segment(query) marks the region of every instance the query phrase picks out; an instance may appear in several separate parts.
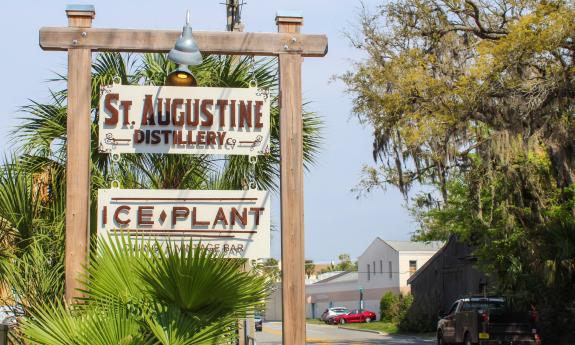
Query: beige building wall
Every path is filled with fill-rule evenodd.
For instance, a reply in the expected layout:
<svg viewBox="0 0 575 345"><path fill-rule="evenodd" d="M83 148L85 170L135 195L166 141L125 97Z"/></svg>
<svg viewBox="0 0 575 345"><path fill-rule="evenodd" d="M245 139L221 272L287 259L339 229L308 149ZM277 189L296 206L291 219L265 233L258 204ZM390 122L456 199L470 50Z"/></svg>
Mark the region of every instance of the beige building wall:
<svg viewBox="0 0 575 345"><path fill-rule="evenodd" d="M410 290L408 286L407 281L415 271L410 270L410 261L416 261L416 270L423 266L435 253L437 251L431 251L425 252L421 251L415 252L405 252L403 251L399 253L399 286L403 289L402 292L406 291L409 292Z"/></svg>

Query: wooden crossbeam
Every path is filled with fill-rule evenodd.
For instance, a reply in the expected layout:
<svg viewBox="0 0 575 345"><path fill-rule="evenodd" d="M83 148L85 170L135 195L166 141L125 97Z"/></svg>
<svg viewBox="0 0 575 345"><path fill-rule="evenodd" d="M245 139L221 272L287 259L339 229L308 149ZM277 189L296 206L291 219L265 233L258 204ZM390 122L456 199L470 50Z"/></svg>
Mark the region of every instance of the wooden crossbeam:
<svg viewBox="0 0 575 345"><path fill-rule="evenodd" d="M180 35L182 31L158 30L116 29L67 27L42 27L40 31L40 46L43 50L54 51L64 51L75 48L86 48L95 51L150 52L167 52L172 49L176 40ZM312 35L296 33L263 33L241 32L209 32L195 31L193 35L201 52L210 54L274 56L286 53L297 53L304 57L322 57L326 55L328 47L326 35Z"/></svg>

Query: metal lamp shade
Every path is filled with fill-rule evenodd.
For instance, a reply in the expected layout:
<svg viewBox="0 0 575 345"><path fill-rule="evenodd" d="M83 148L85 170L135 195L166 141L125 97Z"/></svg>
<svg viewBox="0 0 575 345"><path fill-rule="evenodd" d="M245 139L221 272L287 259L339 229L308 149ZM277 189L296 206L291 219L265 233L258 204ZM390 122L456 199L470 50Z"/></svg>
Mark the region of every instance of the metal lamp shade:
<svg viewBox="0 0 575 345"><path fill-rule="evenodd" d="M192 28L188 25L183 27L182 35L178 39L173 49L168 53L168 59L180 65L196 65L201 64L202 60L202 56L196 43L193 38L192 32Z"/></svg>

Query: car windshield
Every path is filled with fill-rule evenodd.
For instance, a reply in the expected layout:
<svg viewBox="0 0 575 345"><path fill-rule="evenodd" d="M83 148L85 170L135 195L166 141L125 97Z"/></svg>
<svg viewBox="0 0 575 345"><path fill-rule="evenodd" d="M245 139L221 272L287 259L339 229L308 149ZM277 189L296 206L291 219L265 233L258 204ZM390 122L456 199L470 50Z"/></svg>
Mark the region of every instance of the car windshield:
<svg viewBox="0 0 575 345"><path fill-rule="evenodd" d="M462 311L480 311L491 310L489 311L497 310L501 310L505 308L505 302L496 300L481 300L475 301L466 301L462 307Z"/></svg>
<svg viewBox="0 0 575 345"><path fill-rule="evenodd" d="M342 308L336 308L338 309L333 309L334 312L338 312L339 313L344 312L348 312L348 309Z"/></svg>

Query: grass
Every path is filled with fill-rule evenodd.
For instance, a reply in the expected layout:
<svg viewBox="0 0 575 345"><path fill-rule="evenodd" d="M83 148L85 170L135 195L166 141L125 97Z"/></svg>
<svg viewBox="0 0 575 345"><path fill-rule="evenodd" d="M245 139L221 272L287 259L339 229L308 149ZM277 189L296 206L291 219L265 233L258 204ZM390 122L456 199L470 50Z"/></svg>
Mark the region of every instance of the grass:
<svg viewBox="0 0 575 345"><path fill-rule="evenodd" d="M391 334L398 333L398 329L397 324L390 322L375 321L370 323L348 323L342 326L356 329L377 331Z"/></svg>
<svg viewBox="0 0 575 345"><path fill-rule="evenodd" d="M398 333L398 329L397 324L390 322L375 321L370 323L347 323L342 326L357 329L367 330L371 330L393 334L394 333ZM319 325L326 325L325 322L318 319L306 319L306 323L310 324Z"/></svg>
<svg viewBox="0 0 575 345"><path fill-rule="evenodd" d="M342 326L349 328L365 330L370 330L377 331L390 334L395 334L414 335L431 338L435 337L435 333L433 332L418 333L408 332L407 333L399 331L397 323L377 321L374 321L370 323L347 323ZM325 322L318 319L306 319L306 324L322 325L326 325ZM334 325L333 327L341 326L339 325Z"/></svg>

